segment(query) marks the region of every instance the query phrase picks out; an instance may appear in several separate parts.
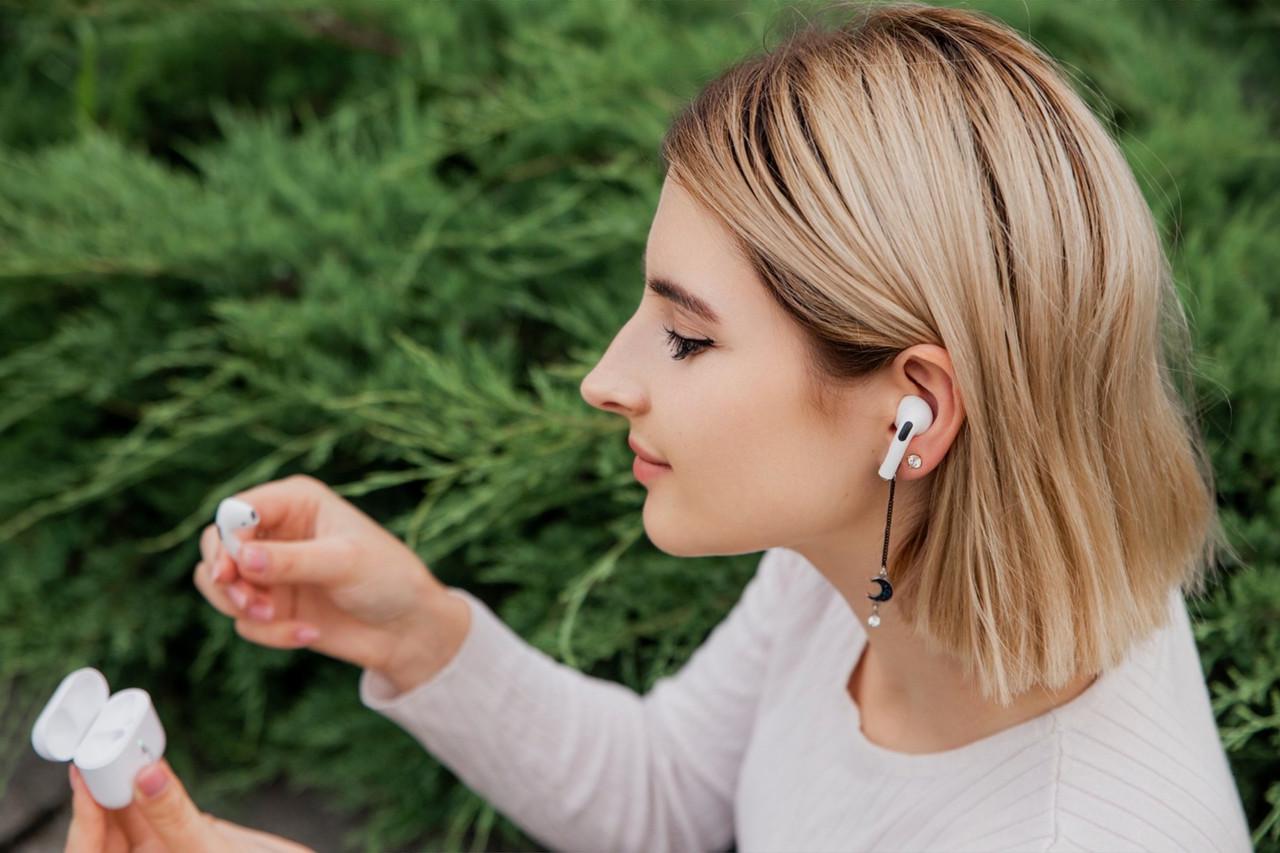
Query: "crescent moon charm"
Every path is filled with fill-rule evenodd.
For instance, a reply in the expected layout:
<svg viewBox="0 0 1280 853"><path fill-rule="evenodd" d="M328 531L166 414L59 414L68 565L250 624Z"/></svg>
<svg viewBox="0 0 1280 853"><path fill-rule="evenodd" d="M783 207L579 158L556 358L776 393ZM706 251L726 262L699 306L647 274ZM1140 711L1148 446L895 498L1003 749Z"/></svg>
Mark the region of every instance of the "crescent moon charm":
<svg viewBox="0 0 1280 853"><path fill-rule="evenodd" d="M893 591L891 584L886 578L880 577L874 577L870 580L880 585L880 587L876 595L868 595L867 597L874 601L887 601L892 597Z"/></svg>

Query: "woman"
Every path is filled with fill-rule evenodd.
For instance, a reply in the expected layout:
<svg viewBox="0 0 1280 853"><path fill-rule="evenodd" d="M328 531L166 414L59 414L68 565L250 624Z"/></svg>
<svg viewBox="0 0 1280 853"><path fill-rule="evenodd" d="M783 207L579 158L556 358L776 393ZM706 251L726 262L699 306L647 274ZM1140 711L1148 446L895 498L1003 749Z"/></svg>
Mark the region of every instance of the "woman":
<svg viewBox="0 0 1280 853"><path fill-rule="evenodd" d="M442 586L399 541L315 479L295 476L237 494L260 510L260 537L234 564L206 529L196 586L248 639L273 647L309 646L361 666L360 699L389 718L532 836L555 849L640 850L1189 850L1248 851L1248 825L1212 715L1183 595L1201 591L1225 541L1216 514L1212 470L1173 377L1184 374L1188 332L1151 214L1118 148L1050 59L1008 27L973 11L904 3L868 6L834 30L811 26L717 78L677 118L662 145L668 170L646 248L646 285L639 307L580 386L590 405L626 417L647 494L643 524L661 551L684 556L766 552L739 602L678 673L642 695L567 667L526 643L470 592ZM887 484L877 472L896 433L898 404L910 395L927 403L931 419Z"/></svg>

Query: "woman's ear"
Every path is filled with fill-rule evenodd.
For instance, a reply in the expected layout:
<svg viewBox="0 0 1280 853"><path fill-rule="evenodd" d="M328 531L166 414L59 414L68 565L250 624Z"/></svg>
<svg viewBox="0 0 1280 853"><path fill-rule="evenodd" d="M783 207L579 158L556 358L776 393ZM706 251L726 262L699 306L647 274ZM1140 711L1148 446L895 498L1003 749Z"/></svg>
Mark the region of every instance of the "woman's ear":
<svg viewBox="0 0 1280 853"><path fill-rule="evenodd" d="M927 431L911 440L907 450L907 458L914 454L921 458L919 468L906 468L901 475L908 479L919 479L929 474L943 459L953 443L965 419L964 403L955 380L955 371L946 348L931 344L921 344L904 349L897 357L892 365L901 395L912 394L926 400L933 414L933 422Z"/></svg>

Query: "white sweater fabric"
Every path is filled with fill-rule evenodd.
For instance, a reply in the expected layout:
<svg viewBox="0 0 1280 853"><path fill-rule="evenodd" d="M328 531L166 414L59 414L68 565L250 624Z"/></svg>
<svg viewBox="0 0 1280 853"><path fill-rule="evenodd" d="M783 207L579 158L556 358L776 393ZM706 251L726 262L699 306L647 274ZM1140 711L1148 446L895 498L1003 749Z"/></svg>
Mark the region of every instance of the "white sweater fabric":
<svg viewBox="0 0 1280 853"><path fill-rule="evenodd" d="M379 671L362 669L359 685L361 703L395 722L467 785L540 843L561 851L807 851L1181 851L1243 853L1252 849L1246 815L1219 736L1183 596L1171 592L1171 623L1134 647L1125 661L1065 705L957 749L925 754L900 753L870 742L861 731L859 709L845 687L866 642L865 629L838 592L810 562L789 548L767 550L737 603L676 674L659 679L644 696L619 683L588 676L531 646L466 589L449 588L471 604L471 629L454 658L430 679L400 695Z"/></svg>

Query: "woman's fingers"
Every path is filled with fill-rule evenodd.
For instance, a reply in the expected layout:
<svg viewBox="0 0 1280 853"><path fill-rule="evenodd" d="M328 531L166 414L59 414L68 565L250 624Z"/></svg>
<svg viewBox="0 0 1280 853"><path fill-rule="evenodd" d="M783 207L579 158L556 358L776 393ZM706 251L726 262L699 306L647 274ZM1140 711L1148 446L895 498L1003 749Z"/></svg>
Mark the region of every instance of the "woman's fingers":
<svg viewBox="0 0 1280 853"><path fill-rule="evenodd" d="M202 560L209 565L212 578L215 582L226 583L232 582L239 578L238 568L224 547L216 526L211 524L206 527L202 534L201 541Z"/></svg>
<svg viewBox="0 0 1280 853"><path fill-rule="evenodd" d="M209 524L203 530L199 542L201 557L200 562L210 570L210 579L216 581L216 573L213 571L217 564L217 533L215 525Z"/></svg>
<svg viewBox="0 0 1280 853"><path fill-rule="evenodd" d="M237 617L243 613L254 619L270 620L275 617L273 595L270 590L236 577L233 562L222 547L214 525L210 525L203 531L200 542L202 561L197 565L193 579L200 590L215 607L225 615Z"/></svg>
<svg viewBox="0 0 1280 853"><path fill-rule="evenodd" d="M214 583L211 578L207 563L199 562L193 573L193 580L196 587L215 609L224 615L235 618L240 617L240 610L229 596L227 587Z"/></svg>
<svg viewBox="0 0 1280 853"><path fill-rule="evenodd" d="M283 584L315 584L330 588L351 582L358 570L358 550L349 536L331 535L315 539L296 541L254 540L245 544L240 551L238 562L240 576L267 587Z"/></svg>
<svg viewBox="0 0 1280 853"><path fill-rule="evenodd" d="M284 478L264 483L231 496L253 506L260 519L257 531L257 536L291 540L310 538L315 535L315 519L321 502L326 495L326 486L316 478L303 474L295 474Z"/></svg>
<svg viewBox="0 0 1280 853"><path fill-rule="evenodd" d="M134 798L129 808L136 810L145 821L149 829L163 845L163 850L199 853L227 849L224 840L190 798L181 780L176 777L166 759L162 758L140 770L134 782ZM157 788L148 787L154 782L163 784Z"/></svg>
<svg viewBox="0 0 1280 853"><path fill-rule="evenodd" d="M93 799L75 765L71 764L69 768L70 783L73 791L72 805L73 811L64 853L128 853L129 847L125 834L114 818L115 812L107 810Z"/></svg>
<svg viewBox="0 0 1280 853"><path fill-rule="evenodd" d="M131 853L131 849L125 833L116 822L109 822L106 847L104 853Z"/></svg>
<svg viewBox="0 0 1280 853"><path fill-rule="evenodd" d="M313 535L314 519L319 501L326 495L324 485L305 475L297 475L237 493L234 497L252 504L260 515L259 536L268 533L283 536L283 540L245 539L236 562L225 549L215 523L206 526L200 535L201 560L193 572L193 582L217 611L236 620L236 633L259 644L280 648L305 647L318 636L315 627L301 621L280 619L283 604L275 599L288 594L287 584L314 581L333 581L346 576L353 561L345 540L297 541L297 538ZM268 555L269 572L254 572L248 564L246 550L250 543Z"/></svg>
<svg viewBox="0 0 1280 853"><path fill-rule="evenodd" d="M70 782L73 790L72 807L73 809L64 853L99 853L106 848L107 828L107 819L105 811L93 800L88 792L76 779L77 773L75 766L71 765L69 771Z"/></svg>
<svg viewBox="0 0 1280 853"><path fill-rule="evenodd" d="M307 623L296 620L279 620L267 622L252 621L248 619L238 618L234 625L236 632L244 638L261 645L284 649L304 648L319 638L319 630Z"/></svg>
<svg viewBox="0 0 1280 853"><path fill-rule="evenodd" d="M211 580L218 582L232 578L224 578L229 560L229 556L224 557L224 552L219 534L215 525L211 524L204 528L200 539L201 561L206 564L210 573Z"/></svg>
<svg viewBox="0 0 1280 853"><path fill-rule="evenodd" d="M127 840L129 853L170 853L167 847L151 827L134 802L124 808L113 812Z"/></svg>
<svg viewBox="0 0 1280 853"><path fill-rule="evenodd" d="M252 619L259 621L270 621L276 617L276 608L271 590L264 590L242 581L238 581L232 584L225 585L227 596L236 607L241 614L246 614Z"/></svg>
<svg viewBox="0 0 1280 853"><path fill-rule="evenodd" d="M193 582L214 608L224 615L234 618L246 618L259 621L271 621L279 615L279 609L276 604L272 590L264 590L253 585L240 581L230 584L217 584L210 580L210 573L205 563L201 562L193 572Z"/></svg>
<svg viewBox="0 0 1280 853"><path fill-rule="evenodd" d="M242 584L238 583L229 586L212 582L203 562L198 564L193 574L194 583L211 605L221 613L235 620L235 629L242 637L263 645L279 648L299 648L308 645L319 636L313 625L297 620L277 619L281 615L270 595L251 595L243 608L232 596L240 596Z"/></svg>
<svg viewBox="0 0 1280 853"><path fill-rule="evenodd" d="M211 823L232 845L235 850L258 851L269 851L269 853L316 853L313 849L281 837L226 821L213 816L208 816Z"/></svg>
<svg viewBox="0 0 1280 853"><path fill-rule="evenodd" d="M230 496L254 506L260 521L248 542L256 538L269 538L273 540L306 540L317 536L316 521L322 504L333 495L324 483L309 475L295 474L281 479L264 483ZM214 581L229 581L239 574L239 567L223 547L215 524L206 527L201 540L202 558L215 573ZM230 577L221 573L230 572Z"/></svg>

